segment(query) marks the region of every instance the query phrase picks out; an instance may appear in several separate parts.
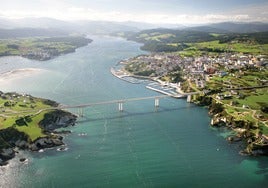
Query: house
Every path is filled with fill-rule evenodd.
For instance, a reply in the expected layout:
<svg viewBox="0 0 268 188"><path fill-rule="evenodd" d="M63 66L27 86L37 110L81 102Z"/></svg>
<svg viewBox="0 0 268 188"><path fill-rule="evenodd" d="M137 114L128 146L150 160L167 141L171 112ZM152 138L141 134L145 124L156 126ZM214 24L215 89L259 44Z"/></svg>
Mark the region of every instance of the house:
<svg viewBox="0 0 268 188"><path fill-rule="evenodd" d="M243 105L242 108L247 109L249 109L249 106L247 105Z"/></svg>
<svg viewBox="0 0 268 188"><path fill-rule="evenodd" d="M219 71L217 74L221 77L223 77L227 75L228 73L224 71Z"/></svg>
<svg viewBox="0 0 268 188"><path fill-rule="evenodd" d="M221 100L225 99L224 98L224 95L222 94L218 94L216 97L216 99Z"/></svg>
<svg viewBox="0 0 268 188"><path fill-rule="evenodd" d="M230 91L232 95L238 95L238 91L232 90Z"/></svg>

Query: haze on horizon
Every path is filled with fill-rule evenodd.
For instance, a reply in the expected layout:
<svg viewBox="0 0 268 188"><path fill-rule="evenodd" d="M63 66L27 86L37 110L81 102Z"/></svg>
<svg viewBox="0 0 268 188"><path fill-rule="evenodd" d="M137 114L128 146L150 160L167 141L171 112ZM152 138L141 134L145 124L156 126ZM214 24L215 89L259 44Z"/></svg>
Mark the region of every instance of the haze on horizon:
<svg viewBox="0 0 268 188"><path fill-rule="evenodd" d="M0 18L9 18L13 19L34 17L35 18L44 17L70 21L79 20L102 21L111 21L122 22L126 21L143 22L157 24L200 24L231 21L234 22L268 22L268 1L266 0L215 0L204 0L200 1L192 0L134 0L130 1L120 0L23 0L9 0L2 3L0 9Z"/></svg>

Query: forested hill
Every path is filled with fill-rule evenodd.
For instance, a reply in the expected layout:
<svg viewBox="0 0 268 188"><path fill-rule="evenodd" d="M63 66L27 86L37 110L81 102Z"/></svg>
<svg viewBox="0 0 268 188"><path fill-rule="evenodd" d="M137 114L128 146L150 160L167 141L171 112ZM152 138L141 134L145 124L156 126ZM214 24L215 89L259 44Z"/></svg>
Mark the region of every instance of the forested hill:
<svg viewBox="0 0 268 188"><path fill-rule="evenodd" d="M268 31L268 25L267 23L255 22L243 23L227 22L223 22L221 23L215 23L202 26L199 26L187 28L189 30L193 30L206 32L221 33L244 33L263 32Z"/></svg>
<svg viewBox="0 0 268 188"><path fill-rule="evenodd" d="M128 35L127 38L131 40L136 40L134 41L145 43L143 42L154 41L166 43L171 43L175 42L179 43L183 42L187 43L188 42L201 42L215 40L215 36L214 36L207 32L188 30L181 30L169 29L165 29L159 28L161 29L156 29L146 30L133 34Z"/></svg>
<svg viewBox="0 0 268 188"><path fill-rule="evenodd" d="M33 37L38 37L42 36L51 37L57 36L68 35L68 32L61 30L57 29L53 29L35 28L17 28L15 29L0 29L0 39L18 38Z"/></svg>
<svg viewBox="0 0 268 188"><path fill-rule="evenodd" d="M139 42L145 44L140 48L143 50L155 52L167 52L182 51L191 49L191 50L215 52L239 52L248 53L263 54L267 54L268 42L268 31L264 32L242 33L219 33L208 32L193 30L186 30L164 29L160 28L158 29L145 30L137 33L127 33L123 36L127 38L127 39Z"/></svg>

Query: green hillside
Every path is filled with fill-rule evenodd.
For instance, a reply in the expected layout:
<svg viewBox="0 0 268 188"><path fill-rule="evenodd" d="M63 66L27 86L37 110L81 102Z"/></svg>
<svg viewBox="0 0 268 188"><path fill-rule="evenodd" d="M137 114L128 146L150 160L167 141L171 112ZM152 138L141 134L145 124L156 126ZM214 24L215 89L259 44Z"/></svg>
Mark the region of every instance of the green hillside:
<svg viewBox="0 0 268 188"><path fill-rule="evenodd" d="M0 40L0 56L4 56L15 55L22 56L30 59L43 60L47 60L62 54L71 53L69 52L74 52L76 48L84 46L91 42L93 40L85 38L81 36L66 36L64 37L49 37L35 38L31 37L31 38L8 39L4 39Z"/></svg>
<svg viewBox="0 0 268 188"><path fill-rule="evenodd" d="M256 55L262 54L263 55L268 55L268 32L244 33L213 33L200 31L188 30L159 29L155 29L151 30L146 30L136 33L130 33L122 35L129 40L133 40L144 44L140 49L153 52L180 52L183 54L192 56L193 55L199 55L205 53L222 53L226 52L243 53L248 53Z"/></svg>

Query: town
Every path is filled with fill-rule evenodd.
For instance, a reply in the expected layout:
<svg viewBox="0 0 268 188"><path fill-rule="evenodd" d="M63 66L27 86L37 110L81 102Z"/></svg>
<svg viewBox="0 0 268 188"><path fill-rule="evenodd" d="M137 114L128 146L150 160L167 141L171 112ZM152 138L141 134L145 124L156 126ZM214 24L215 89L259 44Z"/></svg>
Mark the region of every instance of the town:
<svg viewBox="0 0 268 188"><path fill-rule="evenodd" d="M216 57L212 56L190 57L182 57L178 55L170 53L154 53L150 55L143 55L125 60L124 60L119 63L125 65L124 70L133 74L141 76L146 76L159 79L163 81L174 83L184 80L188 79L195 83L198 88L203 88L206 86L206 82L210 80L213 75L217 75L223 77L229 73L240 72L244 69L250 69L267 70L268 64L266 57L262 55L256 56L251 55L231 54L226 53L217 55ZM264 79L263 82L266 83Z"/></svg>
<svg viewBox="0 0 268 188"><path fill-rule="evenodd" d="M142 55L122 61L118 64L122 67L116 72L122 76L131 76L144 79L149 79L157 82L165 90L167 86L172 88L179 94L197 92L188 102L193 102L199 105L209 106L209 112L212 117L211 122L212 126L220 127L224 126L230 128L236 132L236 136L229 137L227 140L232 141L237 141L246 140L247 144L245 153L256 154L263 152L263 150L257 150L262 147L267 147L268 143L268 103L268 94L267 90L268 84L268 64L267 57L263 55L258 55L223 53L215 56L207 55L196 57L186 57L173 53L154 53L147 55ZM165 95L166 91L161 92ZM152 88L147 86L151 90ZM162 91L154 89L156 91Z"/></svg>

